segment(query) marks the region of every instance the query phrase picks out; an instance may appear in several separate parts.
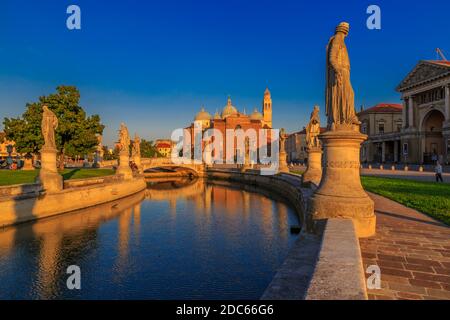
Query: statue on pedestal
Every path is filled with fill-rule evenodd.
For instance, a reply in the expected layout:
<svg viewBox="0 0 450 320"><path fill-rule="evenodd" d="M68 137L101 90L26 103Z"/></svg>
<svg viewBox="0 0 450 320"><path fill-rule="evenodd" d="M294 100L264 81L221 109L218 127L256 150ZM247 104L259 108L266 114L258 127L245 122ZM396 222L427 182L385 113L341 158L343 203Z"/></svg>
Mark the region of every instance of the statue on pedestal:
<svg viewBox="0 0 450 320"><path fill-rule="evenodd" d="M130 139L129 131L124 123L121 123L121 127L119 131L119 140L118 144L120 152L121 153L129 153Z"/></svg>
<svg viewBox="0 0 450 320"><path fill-rule="evenodd" d="M287 137L287 135L284 128L281 128L279 132L279 171L282 172L289 172L289 169L287 165L285 146L285 141Z"/></svg>
<svg viewBox="0 0 450 320"><path fill-rule="evenodd" d="M141 140L137 134L135 134L135 135L132 146L132 160L135 166L137 167L133 168L140 172L142 172L141 157L141 153L140 146Z"/></svg>
<svg viewBox="0 0 450 320"><path fill-rule="evenodd" d="M56 153L57 153L55 137L55 131L58 126L58 120L55 114L44 104L41 125L41 130L44 140L44 144L40 152L41 160L41 169L37 178L37 182L41 183L47 192L57 192L63 189L63 185L62 176L58 172L57 168Z"/></svg>
<svg viewBox="0 0 450 320"><path fill-rule="evenodd" d="M309 123L306 128L306 141L308 156L307 168L302 177L302 183L305 185L311 185L311 183L318 187L322 176L322 165L321 167L322 152L319 138L320 130L320 122L319 107L315 105L311 114Z"/></svg>
<svg viewBox="0 0 450 320"><path fill-rule="evenodd" d="M318 186L308 203L308 211L305 218L308 231L317 232L323 232L328 218L351 219L358 237L369 237L375 233L376 219L374 212L374 203L364 190L361 184L360 175L360 151L361 143L366 140L367 136L359 132L359 121L355 113L354 104L354 93L350 81L350 63L347 49L344 42L349 30L349 24L344 22L337 26L335 36L330 39L327 49L327 69L326 112L328 119L328 131L319 135L323 148L324 157L322 177ZM310 156L314 153L309 150Z"/></svg>
<svg viewBox="0 0 450 320"><path fill-rule="evenodd" d="M343 22L336 27L335 35L329 41L327 47L326 86L326 114L328 118L328 129L333 130L343 128L350 128L354 125L359 125L360 123L356 115L354 105L354 92L350 80L350 62L345 40L349 31L349 23Z"/></svg>
<svg viewBox="0 0 450 320"><path fill-rule="evenodd" d="M58 120L55 114L50 110L49 109L47 105L43 105L43 112L41 126L42 134L44 138L44 142L43 149L56 149L55 134L55 130L57 129L58 125Z"/></svg>
<svg viewBox="0 0 450 320"><path fill-rule="evenodd" d="M320 142L318 136L320 133L320 122L319 107L314 105L314 109L312 113L311 112L310 120L306 128L306 143L308 147L308 148L319 147L320 147Z"/></svg>
<svg viewBox="0 0 450 320"><path fill-rule="evenodd" d="M117 145L119 149L119 165L115 174L122 175L124 179L130 179L134 176L130 166L130 154L129 150L130 144L130 136L127 128L125 124L121 122L121 126L119 132L119 141Z"/></svg>

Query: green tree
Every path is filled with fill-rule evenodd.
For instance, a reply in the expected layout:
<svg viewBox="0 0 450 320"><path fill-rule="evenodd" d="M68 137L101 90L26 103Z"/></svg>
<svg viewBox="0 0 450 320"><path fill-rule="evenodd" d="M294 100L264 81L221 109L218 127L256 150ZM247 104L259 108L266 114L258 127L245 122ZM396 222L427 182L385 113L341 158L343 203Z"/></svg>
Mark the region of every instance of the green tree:
<svg viewBox="0 0 450 320"><path fill-rule="evenodd" d="M141 153L141 157L146 158L157 157L161 157L162 155L157 151L153 141L148 141L144 139L142 139L140 145Z"/></svg>
<svg viewBox="0 0 450 320"><path fill-rule="evenodd" d="M72 156L88 154L95 151L97 144L98 144L96 134L102 134L104 127L101 123L98 115L87 116L86 113L79 104L80 94L77 88L73 86L59 86L56 93L39 97L39 102L27 103L26 110L20 118L4 118L4 124L5 132L8 138L15 141L18 152L23 153L38 153L44 142L41 132L42 109L43 105L47 105L57 116L59 123L56 133L56 142L60 157L60 169L64 168L64 159L65 155Z"/></svg>

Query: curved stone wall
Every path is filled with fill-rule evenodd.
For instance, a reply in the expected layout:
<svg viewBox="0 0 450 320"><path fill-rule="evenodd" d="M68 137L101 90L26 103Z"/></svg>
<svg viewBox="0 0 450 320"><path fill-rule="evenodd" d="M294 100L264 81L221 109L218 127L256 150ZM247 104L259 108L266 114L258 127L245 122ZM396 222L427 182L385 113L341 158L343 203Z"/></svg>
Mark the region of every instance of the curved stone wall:
<svg viewBox="0 0 450 320"><path fill-rule="evenodd" d="M36 191L37 185L12 186L8 188L12 190L10 194L5 196L0 196L0 227L6 226L56 215L112 201L129 196L145 189L147 184L142 176L126 180L112 175L111 177L98 180L98 178L90 179L82 179L68 183L65 189L59 192L50 193L43 191ZM12 194L16 188L23 189L29 188L35 192L16 194Z"/></svg>

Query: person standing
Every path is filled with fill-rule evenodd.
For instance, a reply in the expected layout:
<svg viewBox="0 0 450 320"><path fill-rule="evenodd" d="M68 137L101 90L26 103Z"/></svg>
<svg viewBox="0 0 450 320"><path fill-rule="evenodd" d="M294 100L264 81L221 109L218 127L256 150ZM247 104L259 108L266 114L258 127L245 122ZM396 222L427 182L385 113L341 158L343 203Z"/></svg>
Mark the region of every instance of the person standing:
<svg viewBox="0 0 450 320"><path fill-rule="evenodd" d="M436 182L443 182L442 173L442 166L438 160L436 163L435 172L436 178Z"/></svg>

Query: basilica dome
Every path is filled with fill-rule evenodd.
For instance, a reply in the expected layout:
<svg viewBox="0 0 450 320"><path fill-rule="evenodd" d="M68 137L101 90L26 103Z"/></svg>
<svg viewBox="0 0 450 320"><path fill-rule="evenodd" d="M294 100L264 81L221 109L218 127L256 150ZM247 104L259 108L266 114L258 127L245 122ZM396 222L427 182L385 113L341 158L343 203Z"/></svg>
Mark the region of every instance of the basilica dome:
<svg viewBox="0 0 450 320"><path fill-rule="evenodd" d="M205 111L204 107L202 107L200 112L198 112L194 119L196 121L200 121L211 120L211 115L206 111Z"/></svg>
<svg viewBox="0 0 450 320"><path fill-rule="evenodd" d="M225 118L231 115L235 115L239 113L238 112L236 108L231 104L231 99L232 98L228 97L227 105L223 108L221 116L223 117L221 118Z"/></svg>
<svg viewBox="0 0 450 320"><path fill-rule="evenodd" d="M253 112L250 116L250 119L253 120L263 120L263 116L257 109L256 107Z"/></svg>

